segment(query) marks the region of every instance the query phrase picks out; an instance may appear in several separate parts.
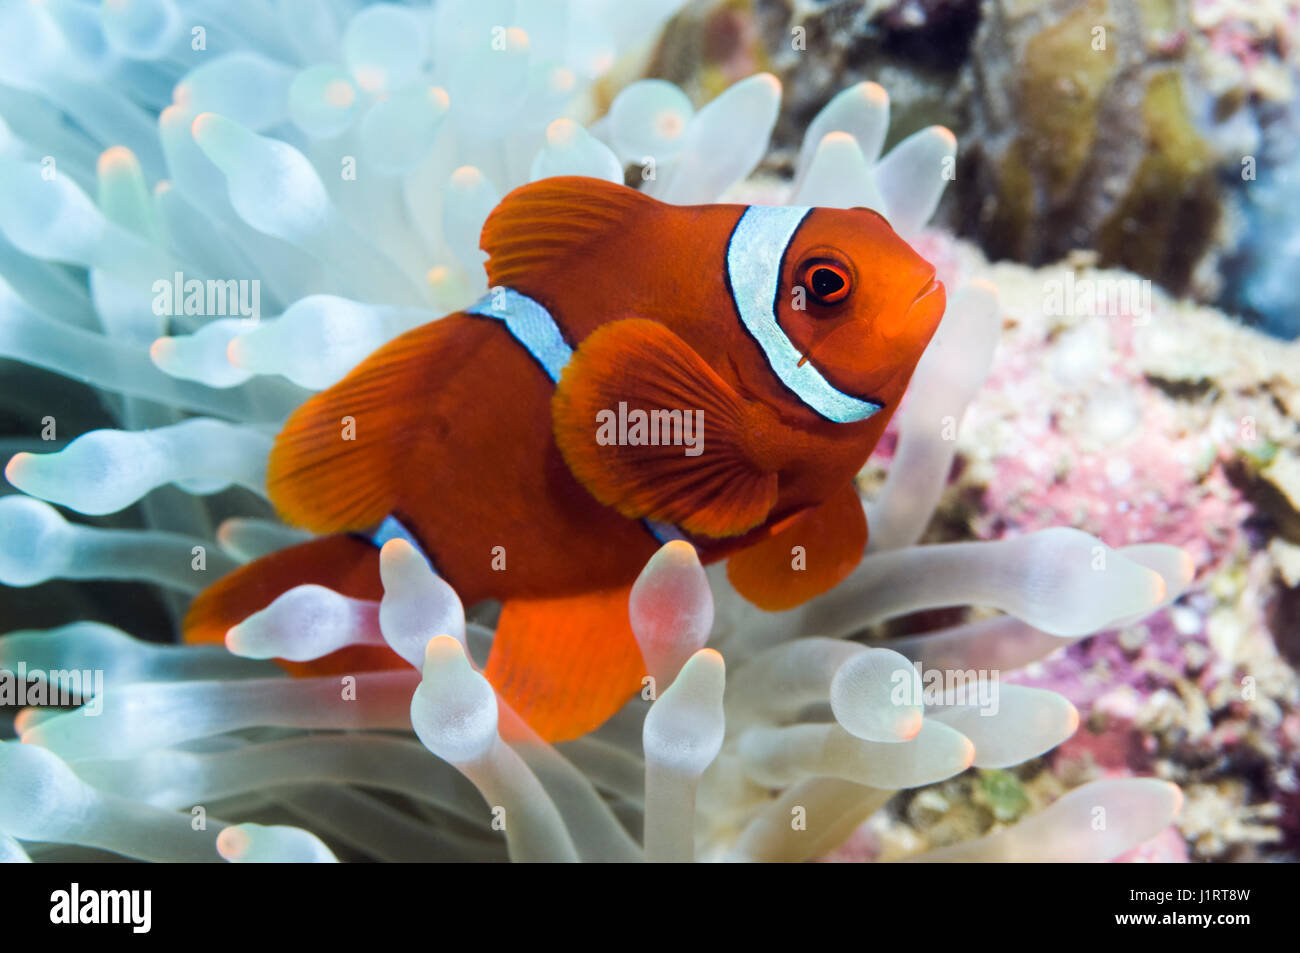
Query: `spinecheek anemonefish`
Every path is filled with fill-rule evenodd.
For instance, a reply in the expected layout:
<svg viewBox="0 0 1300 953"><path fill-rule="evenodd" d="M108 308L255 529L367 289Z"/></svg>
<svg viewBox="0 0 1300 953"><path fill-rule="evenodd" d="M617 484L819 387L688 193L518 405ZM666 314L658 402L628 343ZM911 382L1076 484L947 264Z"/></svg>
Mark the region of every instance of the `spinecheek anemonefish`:
<svg viewBox="0 0 1300 953"><path fill-rule="evenodd" d="M944 311L945 295L933 269L872 210L722 205L675 207L606 181L562 176L516 188L488 217L481 236L492 291L474 306L404 333L375 352L341 381L307 401L287 421L269 457L268 494L284 520L326 536L271 554L221 579L197 598L184 623L189 641L221 641L228 629L294 586L313 582L357 598L380 599L379 545L396 534L413 541L468 606L489 598L504 603L485 674L505 699L547 740L571 739L598 726L640 688L645 668L628 621L628 591L649 558L668 538L688 539L706 563L729 557L728 576L739 593L768 611L793 607L834 586L861 560L868 529L853 481L880 437ZM356 646L293 670L328 674L405 664L382 647ZM344 417L354 420L353 439L343 439ZM794 545L804 547L803 569L791 557Z"/></svg>

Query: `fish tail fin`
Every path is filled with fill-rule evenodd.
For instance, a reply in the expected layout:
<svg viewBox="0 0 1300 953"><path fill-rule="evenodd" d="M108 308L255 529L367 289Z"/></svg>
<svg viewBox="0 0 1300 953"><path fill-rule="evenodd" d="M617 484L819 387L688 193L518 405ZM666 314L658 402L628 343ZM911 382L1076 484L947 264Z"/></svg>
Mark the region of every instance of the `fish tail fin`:
<svg viewBox="0 0 1300 953"><path fill-rule="evenodd" d="M640 689L647 670L630 625L628 606L630 586L571 596L511 599L504 603L485 674L505 701L544 739L551 742L570 740L596 729L615 713Z"/></svg>
<svg viewBox="0 0 1300 953"><path fill-rule="evenodd" d="M294 587L315 583L352 598L378 600L383 594L379 571L379 549L361 536L342 534L315 539L273 552L226 575L199 594L190 607L182 623L183 640L188 643L223 643L228 630ZM406 664L394 653L382 646L351 646L320 659L299 663L279 660L290 673L299 676L336 674L395 667Z"/></svg>

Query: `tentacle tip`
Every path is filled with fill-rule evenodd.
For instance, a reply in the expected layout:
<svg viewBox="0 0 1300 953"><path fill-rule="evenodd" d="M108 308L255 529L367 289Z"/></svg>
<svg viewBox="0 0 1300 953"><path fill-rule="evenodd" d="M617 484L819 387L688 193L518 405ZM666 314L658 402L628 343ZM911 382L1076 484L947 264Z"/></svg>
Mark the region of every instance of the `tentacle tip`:
<svg viewBox="0 0 1300 953"><path fill-rule="evenodd" d="M510 51L522 53L529 51L531 44L531 39L528 33L523 29L519 27L511 27L506 30L505 36L507 47Z"/></svg>
<svg viewBox="0 0 1300 953"><path fill-rule="evenodd" d="M381 574L405 566L414 558L421 558L418 552L410 542L401 538L392 538L384 543L380 551L380 558Z"/></svg>
<svg viewBox="0 0 1300 953"><path fill-rule="evenodd" d="M228 362L235 367L243 367L242 361L245 356L244 346L242 342L242 335L231 339L226 348L226 357Z"/></svg>
<svg viewBox="0 0 1300 953"><path fill-rule="evenodd" d="M28 465L29 459L36 455L26 452L20 452L12 456L5 466L4 473L6 480L15 487L21 489L22 473L23 468Z"/></svg>
<svg viewBox="0 0 1300 953"><path fill-rule="evenodd" d="M221 831L216 840L216 848L221 857L228 861L236 861L245 856L251 844L251 837L245 830L238 826L230 826Z"/></svg>
<svg viewBox="0 0 1300 953"><path fill-rule="evenodd" d="M1078 709L1072 704L1067 703L1069 710L1066 719L1067 732L1066 736L1067 738L1074 735L1078 728L1080 723L1080 715Z"/></svg>
<svg viewBox="0 0 1300 953"><path fill-rule="evenodd" d="M119 145L109 147L102 152L97 162L97 171L99 175L103 175L128 170L137 164L135 155L129 148Z"/></svg>
<svg viewBox="0 0 1300 953"><path fill-rule="evenodd" d="M484 180L483 173L476 167L471 165L464 165L453 171L450 180L452 185L458 188L464 189L477 188Z"/></svg>
<svg viewBox="0 0 1300 953"><path fill-rule="evenodd" d="M1151 570L1150 575L1154 577L1152 583L1152 594L1151 599L1153 606L1158 606L1165 601L1167 590L1167 586L1163 576Z"/></svg>
<svg viewBox="0 0 1300 953"><path fill-rule="evenodd" d="M176 124L182 119L185 110L180 106L174 102L163 108L159 115L159 121L161 126L167 126Z"/></svg>
<svg viewBox="0 0 1300 953"><path fill-rule="evenodd" d="M854 136L841 130L834 130L825 134L818 144L819 148L838 145L846 145L851 144L856 145L857 141Z"/></svg>
<svg viewBox="0 0 1300 953"><path fill-rule="evenodd" d="M548 144L557 147L571 145L577 137L579 132L579 127L573 120L561 117L551 122L546 129L546 137Z"/></svg>
<svg viewBox="0 0 1300 953"><path fill-rule="evenodd" d="M326 85L323 92L323 98L327 105L337 109L349 109L356 101L356 91L352 84L345 79L334 79Z"/></svg>
<svg viewBox="0 0 1300 953"><path fill-rule="evenodd" d="M706 664L716 668L725 670L725 660L721 653L714 649L710 648L703 648L694 653L693 658L701 665Z"/></svg>
<svg viewBox="0 0 1300 953"><path fill-rule="evenodd" d="M767 72L756 74L755 80L768 88L775 95L779 96L782 91L782 82L774 75Z"/></svg>
<svg viewBox="0 0 1300 953"><path fill-rule="evenodd" d="M149 350L149 355L152 362L156 365L160 365L165 362L175 353L176 343L171 337L164 336L156 339L151 343Z"/></svg>
<svg viewBox="0 0 1300 953"><path fill-rule="evenodd" d="M903 741L912 741L920 732L924 723L924 717L922 712L918 710L912 710L901 717L897 726L898 737ZM972 747L972 759L973 757L973 745Z"/></svg>
<svg viewBox="0 0 1300 953"><path fill-rule="evenodd" d="M664 561L680 565L699 565L698 554L694 546L689 542L683 539L674 539L664 544L657 553Z"/></svg>
<svg viewBox="0 0 1300 953"><path fill-rule="evenodd" d="M889 97L887 92L883 86L873 81L865 81L859 85L860 94L865 101L874 106L880 106L887 105L889 101Z"/></svg>
<svg viewBox="0 0 1300 953"><path fill-rule="evenodd" d="M1171 818L1176 818L1180 814L1185 801L1185 796L1179 786L1171 782L1163 782L1171 789L1172 807Z"/></svg>
<svg viewBox="0 0 1300 953"><path fill-rule="evenodd" d="M29 707L21 710L15 715L12 723L15 735L21 740L22 736L31 730L40 718L40 708Z"/></svg>
<svg viewBox="0 0 1300 953"><path fill-rule="evenodd" d="M976 753L976 749L974 743L968 738L963 737L962 758L961 760L962 766L961 770L965 770L971 767L975 761Z"/></svg>
<svg viewBox="0 0 1300 953"><path fill-rule="evenodd" d="M191 134L196 141L201 141L206 134L211 131L213 123L217 120L216 114L211 112L204 112L197 115L193 120L191 124Z"/></svg>
<svg viewBox="0 0 1300 953"><path fill-rule="evenodd" d="M224 637L224 644L227 650L233 654L243 656L248 648L245 638L246 631L242 622L228 629Z"/></svg>

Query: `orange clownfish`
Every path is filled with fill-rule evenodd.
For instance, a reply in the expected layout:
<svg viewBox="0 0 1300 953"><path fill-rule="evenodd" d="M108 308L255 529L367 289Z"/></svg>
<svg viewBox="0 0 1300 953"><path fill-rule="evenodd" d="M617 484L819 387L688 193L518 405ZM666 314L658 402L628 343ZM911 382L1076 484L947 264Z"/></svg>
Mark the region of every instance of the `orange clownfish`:
<svg viewBox="0 0 1300 953"><path fill-rule="evenodd" d="M220 642L230 628L296 585L316 583L357 598L380 599L379 545L396 535L411 540L468 605L490 598L504 603L485 673L503 697L547 740L565 740L595 729L640 688L645 668L628 621L628 591L647 561L666 539L685 538L707 563L729 557L728 576L740 594L768 611L793 607L834 586L860 561L868 534L854 481L882 433L944 311L945 293L932 268L874 211L726 205L672 206L606 181L561 176L517 188L489 215L480 237L492 289L479 303L396 337L291 415L273 446L268 469L269 496L285 521L326 536L271 554L221 579L196 600L184 623L188 640ZM317 674L400 664L385 648L356 645L309 666ZM804 548L803 568L792 568L795 545ZM344 417L354 420L352 439L342 439Z"/></svg>

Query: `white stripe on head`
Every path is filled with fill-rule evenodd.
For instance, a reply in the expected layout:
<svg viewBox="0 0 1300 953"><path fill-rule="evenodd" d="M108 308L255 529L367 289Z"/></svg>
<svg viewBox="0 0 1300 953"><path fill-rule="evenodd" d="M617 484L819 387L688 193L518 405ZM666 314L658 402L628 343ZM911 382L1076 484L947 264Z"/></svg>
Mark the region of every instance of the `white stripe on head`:
<svg viewBox="0 0 1300 953"><path fill-rule="evenodd" d="M782 262L791 240L810 210L806 207L781 207L751 206L744 212L732 234L727 251L727 269L734 301L743 324L762 349L769 365L780 381L797 395L801 401L827 419L841 424L863 420L880 410L880 405L845 394L829 383L810 360L800 364L801 355L780 326L776 313Z"/></svg>

